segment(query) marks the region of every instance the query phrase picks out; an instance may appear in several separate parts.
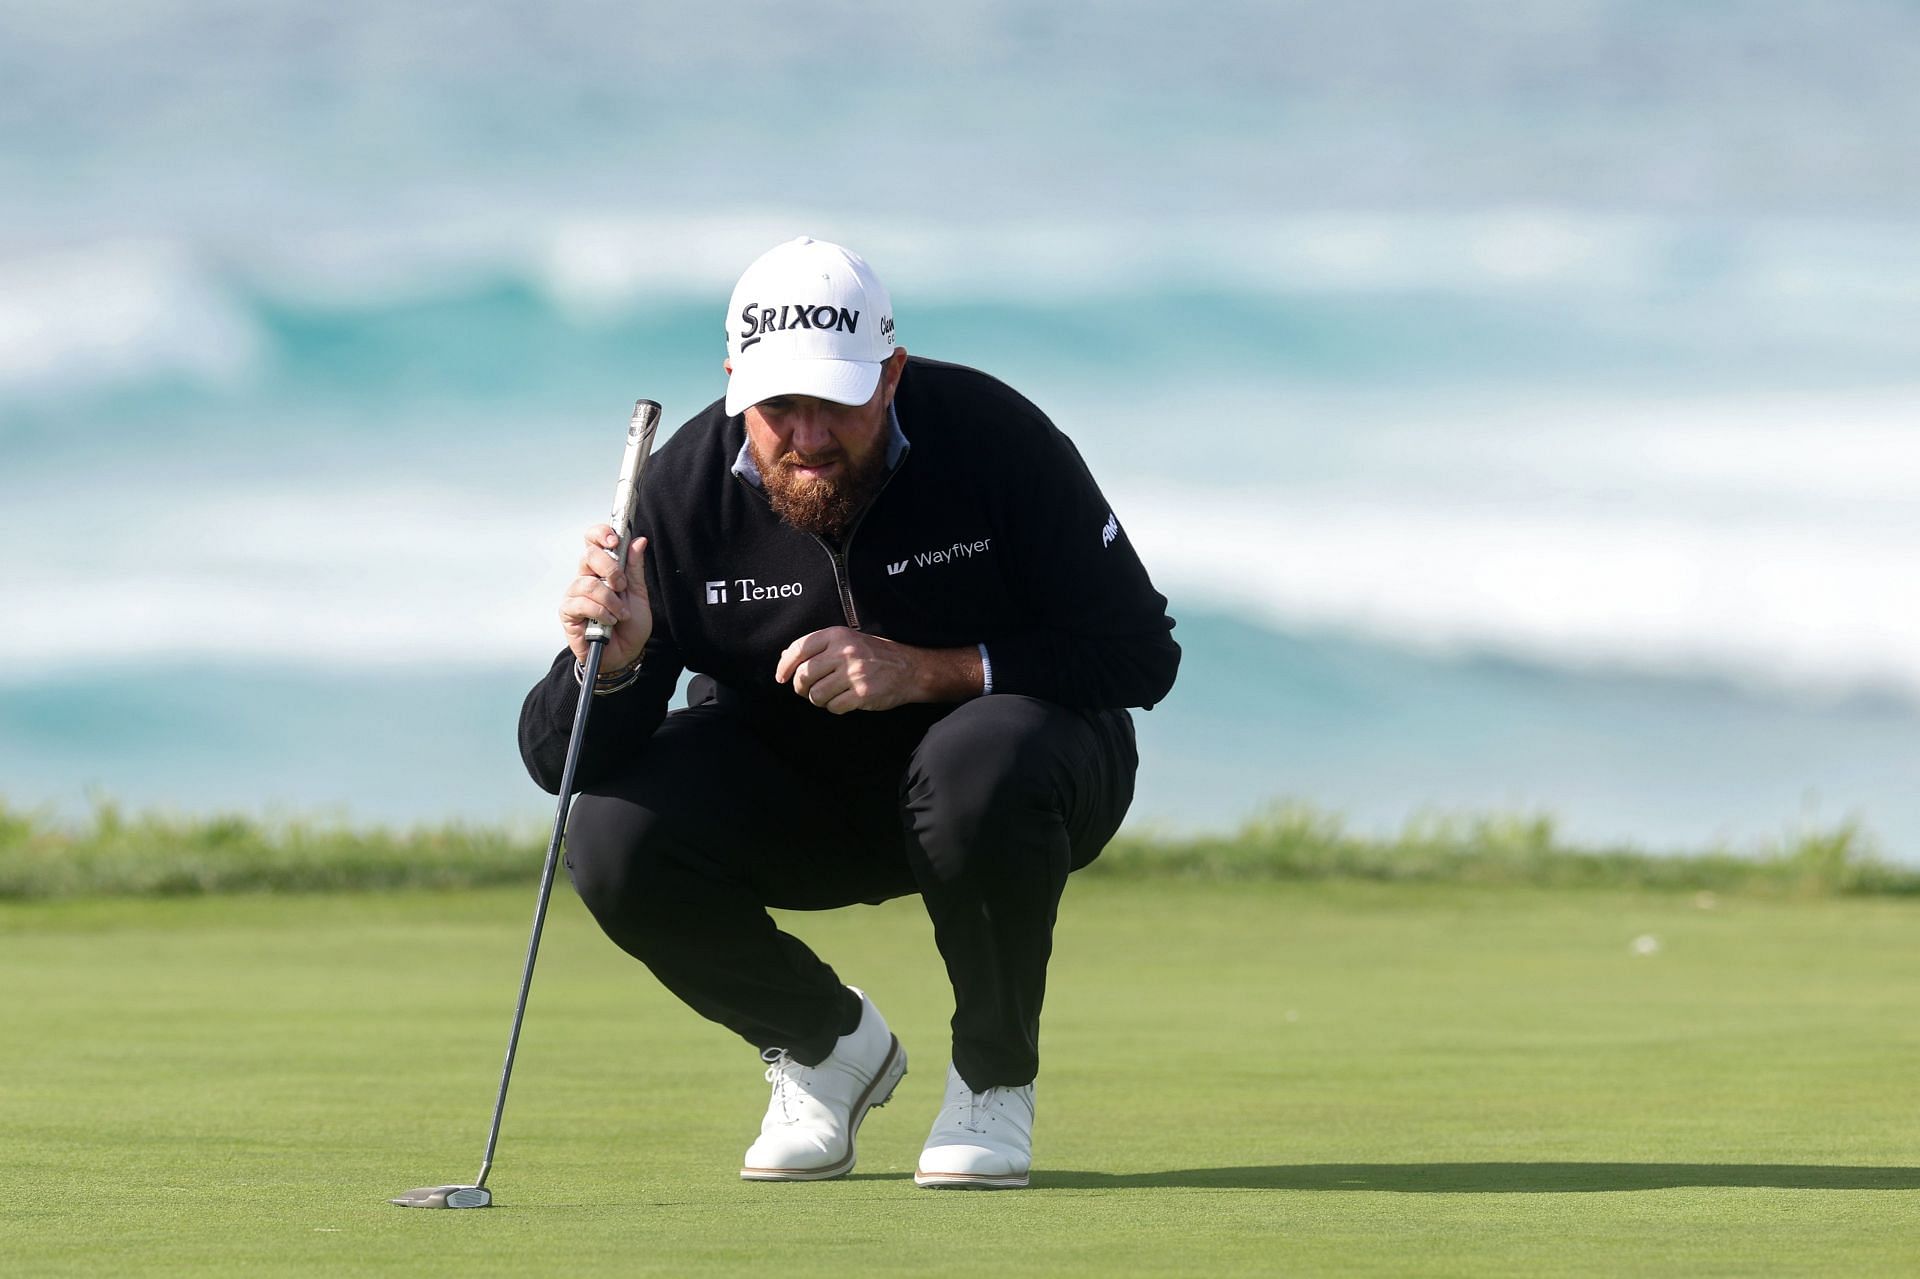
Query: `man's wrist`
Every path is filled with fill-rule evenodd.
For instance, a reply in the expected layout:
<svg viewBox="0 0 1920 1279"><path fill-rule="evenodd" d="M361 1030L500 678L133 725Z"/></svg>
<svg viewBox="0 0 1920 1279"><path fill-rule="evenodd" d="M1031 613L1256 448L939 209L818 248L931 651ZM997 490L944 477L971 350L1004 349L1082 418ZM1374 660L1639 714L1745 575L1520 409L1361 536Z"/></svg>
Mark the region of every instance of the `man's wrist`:
<svg viewBox="0 0 1920 1279"><path fill-rule="evenodd" d="M637 680L642 660L637 658L627 666L611 671L602 671L597 674L594 686L594 696L602 696L621 691L630 686ZM576 660L574 670L576 684L585 685L585 664Z"/></svg>

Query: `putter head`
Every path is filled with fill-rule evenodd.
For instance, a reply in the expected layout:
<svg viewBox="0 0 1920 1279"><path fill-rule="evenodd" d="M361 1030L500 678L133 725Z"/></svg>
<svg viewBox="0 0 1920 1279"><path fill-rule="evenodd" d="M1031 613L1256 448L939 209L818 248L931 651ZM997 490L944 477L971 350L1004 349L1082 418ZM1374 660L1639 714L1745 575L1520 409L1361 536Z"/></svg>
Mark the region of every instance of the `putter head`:
<svg viewBox="0 0 1920 1279"><path fill-rule="evenodd" d="M483 1187L467 1185L450 1185L446 1186L416 1188L390 1200L395 1205L419 1208L439 1208L458 1209L487 1207L492 1203L491 1192Z"/></svg>

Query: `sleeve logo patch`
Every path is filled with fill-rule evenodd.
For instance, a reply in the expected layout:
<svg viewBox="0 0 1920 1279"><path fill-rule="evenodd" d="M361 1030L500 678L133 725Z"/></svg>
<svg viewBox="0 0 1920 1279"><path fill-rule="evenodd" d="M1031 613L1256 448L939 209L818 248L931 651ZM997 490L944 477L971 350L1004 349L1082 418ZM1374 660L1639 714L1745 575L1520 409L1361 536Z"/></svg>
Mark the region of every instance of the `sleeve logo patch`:
<svg viewBox="0 0 1920 1279"><path fill-rule="evenodd" d="M1101 531L1103 548L1110 547L1119 534L1120 530L1116 515L1110 512Z"/></svg>

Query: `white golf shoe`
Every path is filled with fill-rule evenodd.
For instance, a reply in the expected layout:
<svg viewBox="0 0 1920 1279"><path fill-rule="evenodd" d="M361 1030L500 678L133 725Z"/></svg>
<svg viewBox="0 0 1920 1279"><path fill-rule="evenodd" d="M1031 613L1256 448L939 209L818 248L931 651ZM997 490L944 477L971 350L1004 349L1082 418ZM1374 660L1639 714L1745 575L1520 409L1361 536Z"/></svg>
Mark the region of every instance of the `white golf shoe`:
<svg viewBox="0 0 1920 1279"><path fill-rule="evenodd" d="M873 1004L858 989L849 987L860 999L863 1014L854 1031L839 1038L831 1054L816 1066L805 1066L777 1048L763 1052L772 1093L760 1134L745 1154L741 1179L778 1181L827 1179L840 1176L854 1168L855 1138L868 1109L884 1105L907 1070L906 1054Z"/></svg>
<svg viewBox="0 0 1920 1279"><path fill-rule="evenodd" d="M1034 1086L998 1087L975 1093L950 1064L944 1105L932 1128L914 1176L917 1186L929 1188L993 1189L1026 1187L1029 1179L1035 1109Z"/></svg>

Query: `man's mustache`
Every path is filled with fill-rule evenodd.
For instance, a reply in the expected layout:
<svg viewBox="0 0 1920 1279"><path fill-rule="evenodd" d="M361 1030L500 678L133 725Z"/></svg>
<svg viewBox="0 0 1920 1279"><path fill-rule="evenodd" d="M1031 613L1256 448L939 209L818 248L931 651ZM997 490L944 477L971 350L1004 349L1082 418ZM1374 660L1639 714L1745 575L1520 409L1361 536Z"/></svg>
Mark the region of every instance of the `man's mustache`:
<svg viewBox="0 0 1920 1279"><path fill-rule="evenodd" d="M800 466L815 467L844 459L844 451L839 449L812 455L804 455L796 451L790 451L776 458L776 464L785 467Z"/></svg>

